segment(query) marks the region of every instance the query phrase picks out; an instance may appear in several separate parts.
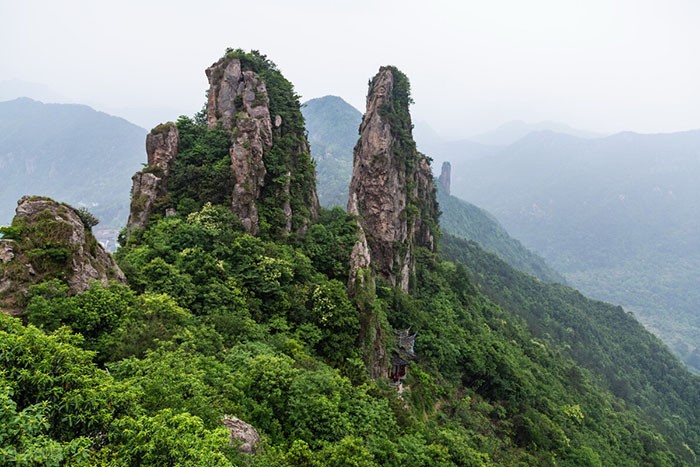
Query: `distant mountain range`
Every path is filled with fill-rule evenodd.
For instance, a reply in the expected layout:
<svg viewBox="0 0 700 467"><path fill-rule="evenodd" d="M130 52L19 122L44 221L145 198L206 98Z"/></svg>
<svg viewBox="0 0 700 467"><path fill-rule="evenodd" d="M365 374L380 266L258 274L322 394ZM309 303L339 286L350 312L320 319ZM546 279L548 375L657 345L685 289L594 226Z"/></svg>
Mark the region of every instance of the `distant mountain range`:
<svg viewBox="0 0 700 467"><path fill-rule="evenodd" d="M173 115L188 113L181 108L179 110L169 107L144 105L138 106L108 105L98 102L86 102L89 106L109 114L123 118L143 128L151 128L163 122L173 119ZM25 97L45 103L57 103L70 104L75 103L76 99L63 95L45 84L12 79L0 81L0 102L12 100Z"/></svg>
<svg viewBox="0 0 700 467"><path fill-rule="evenodd" d="M145 130L123 119L100 112L84 105L62 104L45 104L25 97L0 103L0 166L3 182L0 186L0 225L10 224L17 201L23 195L38 194L52 197L78 207L85 206L102 221L94 231L113 239L120 228L124 226L128 216L131 176L140 168L144 152Z"/></svg>
<svg viewBox="0 0 700 467"><path fill-rule="evenodd" d="M537 123L529 123L519 120L515 120L506 123L492 130L468 138L470 141L486 145L491 145L502 146L511 144L533 132L548 131L574 136L581 138L597 138L605 135L597 133L573 128L566 124L550 121L545 121Z"/></svg>
<svg viewBox="0 0 700 467"><path fill-rule="evenodd" d="M700 190L696 187L700 176L700 131L650 135L625 132L603 138L587 139L545 131L532 133L509 146L495 150L486 156L481 152L466 153L452 160L453 193L485 208L496 215L510 232L540 254L575 286L594 297L623 305L660 336L690 365L700 371L700 286Z"/></svg>
<svg viewBox="0 0 700 467"><path fill-rule="evenodd" d="M573 128L565 124L548 121L536 123L531 123L515 120L504 124L492 130L463 139L447 140L438 136L427 124L423 123L418 127L419 131L416 137L419 149L427 153L436 161L436 165L445 161L462 160L467 158L476 159L494 154L506 146L526 137L532 133L547 131L559 134L574 136L585 139L597 138L603 135L588 131ZM455 180L458 184L460 180Z"/></svg>

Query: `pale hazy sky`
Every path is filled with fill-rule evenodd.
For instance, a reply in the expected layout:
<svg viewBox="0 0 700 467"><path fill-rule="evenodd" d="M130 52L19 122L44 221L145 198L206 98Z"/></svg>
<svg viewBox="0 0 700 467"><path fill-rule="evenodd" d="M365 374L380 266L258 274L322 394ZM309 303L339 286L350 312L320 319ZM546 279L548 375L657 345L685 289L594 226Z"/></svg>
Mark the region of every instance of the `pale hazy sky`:
<svg viewBox="0 0 700 467"><path fill-rule="evenodd" d="M221 56L227 47L259 50L273 60L305 100L329 94L339 95L362 111L368 80L382 64L396 64L412 81L414 121L424 120L445 137L465 137L515 119L530 121L553 120L584 129L605 132L621 131L662 132L700 128L700 2L693 0L549 0L413 1L326 0L166 1L0 0L0 80L19 80L43 83L74 102L85 103L112 113L133 113L133 108L160 108L169 119L201 109L207 84L204 69Z"/></svg>

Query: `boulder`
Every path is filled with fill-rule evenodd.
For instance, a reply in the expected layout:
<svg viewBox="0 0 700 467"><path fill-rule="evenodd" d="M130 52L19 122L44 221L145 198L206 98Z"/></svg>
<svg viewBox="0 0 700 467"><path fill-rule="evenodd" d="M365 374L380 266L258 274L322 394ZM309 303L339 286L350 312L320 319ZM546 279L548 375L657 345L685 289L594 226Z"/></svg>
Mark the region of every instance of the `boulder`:
<svg viewBox="0 0 700 467"><path fill-rule="evenodd" d="M14 231L11 239L0 240L0 308L7 312L14 313L22 310L28 289L31 285L50 279L59 278L68 285L72 293L84 292L94 280L107 284L110 280L126 282L124 275L109 253L99 244L77 210L66 204L57 202L49 198L36 196L25 196L19 200L12 226Z"/></svg>

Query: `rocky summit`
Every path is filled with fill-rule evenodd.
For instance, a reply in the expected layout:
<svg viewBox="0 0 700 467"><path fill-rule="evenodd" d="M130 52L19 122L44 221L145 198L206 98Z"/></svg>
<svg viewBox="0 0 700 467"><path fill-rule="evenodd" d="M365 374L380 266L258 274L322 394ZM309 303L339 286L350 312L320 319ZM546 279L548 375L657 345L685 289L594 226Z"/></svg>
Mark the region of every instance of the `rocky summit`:
<svg viewBox="0 0 700 467"><path fill-rule="evenodd" d="M316 192L314 163L311 159L298 99L291 84L263 54L229 49L224 56L205 70L209 83L208 98L204 114L191 120L181 118L176 125L161 125L152 131L147 142L148 167L134 176L129 231L145 226L152 214L167 215L171 213L188 214L207 202L215 204L228 204L246 232L254 235L263 234L279 237L292 233L302 234L318 216L319 204ZM217 138L224 143L217 146L227 154L225 167L215 153L202 154L200 150ZM186 126L187 136L181 134Z"/></svg>
<svg viewBox="0 0 700 467"><path fill-rule="evenodd" d="M410 286L410 279L415 269L415 247L424 247L434 252L439 211L435 195L435 188L428 158L417 151L412 135L412 126L409 108L411 102L408 78L393 66L384 66L370 82L366 111L360 127L360 137L355 149L352 175L349 192L348 211L358 216L361 229L360 242L366 237L371 265L376 272L391 283L407 291ZM358 246L351 260L351 286L355 280L352 271L367 260L364 247Z"/></svg>
<svg viewBox="0 0 700 467"><path fill-rule="evenodd" d="M239 217L245 230L255 235L259 228L259 216L256 202L259 198L265 182L266 170L263 155L272 148L272 123L269 110L269 98L265 84L254 71L243 71L240 58L224 57L205 71L210 85L208 94L207 119L209 128L215 128L219 125L232 132L230 149L231 165L234 181L232 201L232 209ZM284 210L286 215L287 225L291 231L291 210L287 204ZM281 125L281 117L276 117L277 128Z"/></svg>
<svg viewBox="0 0 700 467"><path fill-rule="evenodd" d="M20 312L30 286L46 280L57 278L65 282L73 294L85 291L94 280L105 284L110 280L125 282L125 276L112 258L90 232L91 222L97 222L85 211L76 210L68 205L54 201L50 198L35 196L25 196L19 200L11 227L5 227L0 245L0 310L14 314Z"/></svg>

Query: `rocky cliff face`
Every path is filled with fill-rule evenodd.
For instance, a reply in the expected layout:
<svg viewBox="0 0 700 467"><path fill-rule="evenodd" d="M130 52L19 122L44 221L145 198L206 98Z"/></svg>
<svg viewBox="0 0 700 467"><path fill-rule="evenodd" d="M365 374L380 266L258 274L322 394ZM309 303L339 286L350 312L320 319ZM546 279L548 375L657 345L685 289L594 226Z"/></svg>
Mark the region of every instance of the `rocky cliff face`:
<svg viewBox="0 0 700 467"><path fill-rule="evenodd" d="M152 168L159 168L163 176L167 177L178 152L179 142L179 134L176 125L171 122L156 126L146 137L146 147L148 166Z"/></svg>
<svg viewBox="0 0 700 467"><path fill-rule="evenodd" d="M75 209L65 204L58 203L46 197L26 196L19 200L12 226L0 241L0 309L6 312L15 313L19 312L24 303L28 289L31 285L53 278L59 278L66 282L74 294L85 291L93 281L99 281L106 284L110 280L125 282L125 276L112 258L96 240Z"/></svg>
<svg viewBox="0 0 700 467"><path fill-rule="evenodd" d="M410 101L410 88L406 76L394 67L382 67L371 82L367 100L367 109L360 127L360 138L355 148L348 211L358 215L363 232L366 237L373 269L392 284L408 290L415 263L414 252L416 247L423 246L434 252L438 220L438 211L433 180L428 159L418 151L412 137L412 125L408 108ZM358 267L351 258L351 271Z"/></svg>
<svg viewBox="0 0 700 467"><path fill-rule="evenodd" d="M272 123L269 110L269 98L265 84L256 73L250 70L243 71L240 59L224 57L205 71L210 85L208 96L207 113L207 120L209 128L215 128L219 125L232 132L230 152L232 172L234 183L232 199L232 209L239 217L245 230L253 235L259 231L259 215L256 202L259 198L265 182L266 169L263 155L272 148Z"/></svg>
<svg viewBox="0 0 700 467"><path fill-rule="evenodd" d="M148 167L141 171L136 173L132 178L131 207L127 227L129 233L136 229L144 228L151 216L157 198L164 195L166 191L166 180L178 152L179 142L179 135L176 125L170 122L156 127L147 135L146 144Z"/></svg>
<svg viewBox="0 0 700 467"><path fill-rule="evenodd" d="M210 84L207 108L207 121L210 128L220 125L231 132L230 154L233 180L232 209L239 217L246 231L257 235L261 223L267 225L273 235L305 232L308 226L318 215L319 206L316 190L314 166L310 156L298 100L292 86L266 57L255 52L248 53L238 50L229 50L225 56L207 69L206 73Z"/></svg>
<svg viewBox="0 0 700 467"><path fill-rule="evenodd" d="M318 214L319 206L315 185L315 172L306 137L299 103L292 86L266 57L255 52L247 53L240 50L228 50L226 55L206 70L209 86L206 114L206 124L190 121L184 133L189 139L203 137L197 143L202 153L187 153L192 141L186 139L179 145L176 125L167 124L165 132L154 129L147 142L149 167L133 177L131 216L128 225L128 231L145 226L156 207L164 214L179 207L178 199L173 199L172 190L184 191L178 184L189 184L190 193L197 183L208 183L207 190L217 192L221 199L216 200L188 195L187 206L209 202L222 203L225 198L247 232L255 235L264 232L276 237L292 233L303 233ZM191 158L207 157L206 132L222 132L229 141L230 172L212 172ZM177 163L172 164L179 150L183 151ZM217 187L210 186L213 179L219 180ZM187 163L180 163L186 153Z"/></svg>
<svg viewBox="0 0 700 467"><path fill-rule="evenodd" d="M449 196L451 193L451 165L449 161L444 161L441 168L441 173L438 179L438 182L441 192L445 195Z"/></svg>

